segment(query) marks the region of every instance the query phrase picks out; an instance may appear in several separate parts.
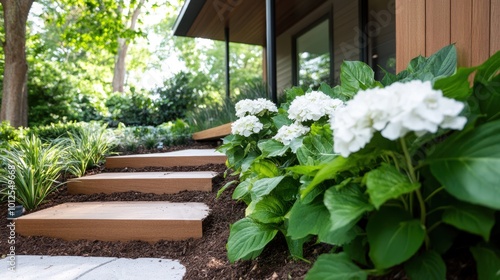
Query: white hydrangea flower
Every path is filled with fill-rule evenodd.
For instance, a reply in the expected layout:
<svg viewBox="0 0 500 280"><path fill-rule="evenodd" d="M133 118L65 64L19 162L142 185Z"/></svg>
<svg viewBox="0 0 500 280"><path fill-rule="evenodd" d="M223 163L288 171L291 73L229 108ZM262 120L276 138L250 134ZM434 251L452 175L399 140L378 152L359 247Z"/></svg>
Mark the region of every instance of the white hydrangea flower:
<svg viewBox="0 0 500 280"><path fill-rule="evenodd" d="M285 125L280 128L277 133L273 138L274 139L284 144L284 145L288 145L295 139L303 135L304 135L310 131L310 128L302 125L303 124L298 123L294 123L288 126Z"/></svg>
<svg viewBox="0 0 500 280"><path fill-rule="evenodd" d="M433 89L430 81L423 82L418 80L405 83L396 83L386 88L386 90L395 96L392 115L386 127L381 131L383 136L388 139L393 140L403 137L410 131L414 132L419 136L423 135L428 132L433 133L437 132L438 128L462 129L467 121L465 117L458 116L464 107L464 104L453 99L443 97L442 91Z"/></svg>
<svg viewBox="0 0 500 280"><path fill-rule="evenodd" d="M256 116L246 116L239 119L232 123L231 127L232 129L232 134L240 135L243 136L248 137L252 134L257 133L261 131L263 127L263 125Z"/></svg>
<svg viewBox="0 0 500 280"><path fill-rule="evenodd" d="M333 116L335 110L344 104L340 99L334 99L323 93L318 91L313 91L305 94L305 95L296 97L292 102L288 110L288 117L293 120L301 122L310 121L310 120L315 121L319 120L322 116Z"/></svg>
<svg viewBox="0 0 500 280"><path fill-rule="evenodd" d="M254 100L246 99L239 101L235 106L236 112L236 116L241 118L248 114L251 115L256 115L266 110L270 112L277 112L278 110L275 104L269 100L262 98L261 98Z"/></svg>
<svg viewBox="0 0 500 280"><path fill-rule="evenodd" d="M410 131L415 132L418 137L428 132L435 133L439 127L461 130L467 121L465 117L458 116L463 109L464 103L443 96L441 90L434 90L430 82L413 81L405 83L395 83L385 88L378 88L361 91L351 100L347 102L346 106L336 111L335 120L331 119L330 123L334 133L334 151L345 157L363 148L371 139L376 131L381 131L382 136L388 139L393 140L403 137Z"/></svg>

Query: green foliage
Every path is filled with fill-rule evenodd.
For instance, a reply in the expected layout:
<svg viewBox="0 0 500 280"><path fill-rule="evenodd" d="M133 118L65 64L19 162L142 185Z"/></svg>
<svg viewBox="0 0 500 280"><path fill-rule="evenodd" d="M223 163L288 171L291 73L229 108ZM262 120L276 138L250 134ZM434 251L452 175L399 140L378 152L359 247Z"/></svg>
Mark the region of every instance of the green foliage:
<svg viewBox="0 0 500 280"><path fill-rule="evenodd" d="M15 190L8 189L8 187L4 187L2 192L5 196L10 195L13 190L16 200L19 204L23 205L26 210L32 210L45 201L46 196L56 189L61 184L57 181L64 167L63 159L64 161L65 148L60 144L51 144L43 143L39 137L32 135L25 138L12 146L11 150L5 151L0 154L0 158L2 165L0 180L1 186L12 186L8 184L9 176L9 170L14 170L14 180Z"/></svg>
<svg viewBox="0 0 500 280"><path fill-rule="evenodd" d="M81 130L76 133L68 132L69 137L60 139L62 146L72 147L67 150L67 160L70 162L67 168L70 173L79 177L84 175L87 169L101 164L105 158L115 146L115 140L111 132L106 129L106 125L101 126L101 125L94 123L83 126Z"/></svg>
<svg viewBox="0 0 500 280"><path fill-rule="evenodd" d="M139 148L154 149L160 147L166 147L172 145L184 144L191 139L191 134L189 125L181 119L178 119L174 122L168 122L155 127L151 126L126 126L122 124L118 126L118 128L114 129L114 135L117 146L114 150L120 152L136 152Z"/></svg>
<svg viewBox="0 0 500 280"><path fill-rule="evenodd" d="M30 127L27 131L28 136L36 136L45 142L51 142L59 138L66 138L71 135L78 134L82 133L86 124L81 122L77 123L78 122L73 122L63 123L60 122L56 123L51 123L50 125L46 125Z"/></svg>
<svg viewBox="0 0 500 280"><path fill-rule="evenodd" d="M0 124L0 149L7 149L7 148L15 143L20 141L23 135L23 131L17 129L11 126L10 126L9 122L3 120Z"/></svg>
<svg viewBox="0 0 500 280"><path fill-rule="evenodd" d="M415 80L429 81L447 97L461 100L467 104L461 114L468 119L463 130L444 129L420 134L407 133L393 141L378 132L360 132L374 134L364 146L345 157L338 155L332 139L337 130L331 131L328 116L300 122L309 129L286 144L276 136L280 128L290 125L287 112L296 98L309 94L297 87L286 91L287 98L276 114L266 111L254 114L263 127L259 132L251 131L250 136L228 135L219 149L228 156L227 166L240 176L239 184L234 188L233 198L244 201L248 205L245 218L232 227L230 241L227 245L232 260L257 258L271 238L280 232L285 236L292 256L301 257L300 247L309 240L334 245L336 254L321 255L305 279L365 279L369 275L382 275L396 266L404 267L407 276L413 279L445 279L447 267L441 256L452 247L459 250L472 245L471 251L478 264L479 279L497 279L500 268L497 243L492 236L497 234L500 187L497 181L500 176L500 167L498 163L500 144L500 113L500 89L497 84L500 79L500 51L483 64L476 67L456 69L456 49L451 45L426 58L418 57L411 61L407 69L396 75L389 74L380 82L374 80L372 70L361 62L345 62L341 70L341 85L331 88L325 85L318 87L324 94L347 102L362 90ZM243 236L248 237L250 231L264 238L245 243ZM472 88L468 77L475 72L475 79ZM464 238L468 240L468 244L457 243ZM482 241L476 245L478 237L482 237Z"/></svg>
<svg viewBox="0 0 500 280"><path fill-rule="evenodd" d="M200 131L232 122L236 120L235 111L235 105L239 100L248 99L267 98L267 92L264 85L261 80L256 80L258 81L248 83L240 89L240 93L237 95L231 95L230 99L224 98L219 101L207 102L207 100L203 104L191 109L187 114L186 118L191 127L193 127L193 131Z"/></svg>

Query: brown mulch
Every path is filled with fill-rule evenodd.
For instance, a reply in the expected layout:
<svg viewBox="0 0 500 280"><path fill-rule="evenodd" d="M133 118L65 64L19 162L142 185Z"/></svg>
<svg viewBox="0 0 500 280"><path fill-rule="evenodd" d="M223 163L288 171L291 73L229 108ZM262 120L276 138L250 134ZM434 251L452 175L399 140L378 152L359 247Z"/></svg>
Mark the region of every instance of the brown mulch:
<svg viewBox="0 0 500 280"><path fill-rule="evenodd" d="M237 178L229 176L225 179L222 175L226 169L224 165L210 164L196 167L179 167L135 169L131 168L121 169L107 169L100 167L89 170L88 175L104 172L178 171L212 171L220 173L213 181L213 192L182 192L178 194L161 195L132 192L108 194L78 195L69 195L65 186L61 187L49 196L46 203L40 206L39 210L67 202L100 201L161 201L184 202L202 202L208 205L211 210L210 215L203 221L203 238L195 240L179 241L162 241L154 243L149 243L140 241L122 242L110 242L90 240L67 241L60 239L44 237L34 237L16 236L16 255L22 255L95 256L133 258L155 258L178 259L186 267L187 271L184 279L289 279L302 279L314 261L320 254L328 252L332 247L319 244L309 243L304 246L304 258L310 262L295 260L289 256L284 238L279 237L272 241L259 257L255 260L230 263L227 258L226 244L231 224L244 217L245 204L231 199L232 188L225 191L220 198L216 199L216 192L228 182ZM7 219L0 219L0 255L5 256L10 246L7 242ZM207 148L212 146L205 144L169 148L161 152L190 148ZM406 279L403 272L399 271L386 276L385 279ZM0 216L7 217L7 203L0 203ZM450 275L449 279L475 279L470 277L463 278ZM460 262L457 266L464 265Z"/></svg>

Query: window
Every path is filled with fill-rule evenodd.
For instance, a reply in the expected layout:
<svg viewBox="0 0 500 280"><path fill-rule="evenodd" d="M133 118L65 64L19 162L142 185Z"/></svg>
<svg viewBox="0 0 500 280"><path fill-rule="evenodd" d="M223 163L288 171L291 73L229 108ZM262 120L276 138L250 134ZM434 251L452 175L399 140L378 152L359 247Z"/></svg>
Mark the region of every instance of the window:
<svg viewBox="0 0 500 280"><path fill-rule="evenodd" d="M396 51L395 30L395 10L394 1L382 0L364 0L364 25L366 45L365 53L366 62L371 66L375 73L375 78L378 80L382 79L385 74L380 68L381 67L391 73L395 73L396 64L395 55Z"/></svg>
<svg viewBox="0 0 500 280"><path fill-rule="evenodd" d="M293 62L293 85L300 86L306 88L317 88L322 81L331 85L332 79L332 36L330 14L311 26L304 31L295 36L293 40L293 53L294 57Z"/></svg>

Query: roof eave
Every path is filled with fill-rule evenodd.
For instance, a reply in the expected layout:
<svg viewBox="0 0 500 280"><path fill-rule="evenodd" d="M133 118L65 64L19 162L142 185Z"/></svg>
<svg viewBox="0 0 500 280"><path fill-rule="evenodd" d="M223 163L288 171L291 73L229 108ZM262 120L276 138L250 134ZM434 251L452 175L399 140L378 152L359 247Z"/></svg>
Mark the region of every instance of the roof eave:
<svg viewBox="0 0 500 280"><path fill-rule="evenodd" d="M177 36L188 36L188 33L197 17L205 4L207 0L186 0L182 8L180 13L175 22L173 27L174 35Z"/></svg>

